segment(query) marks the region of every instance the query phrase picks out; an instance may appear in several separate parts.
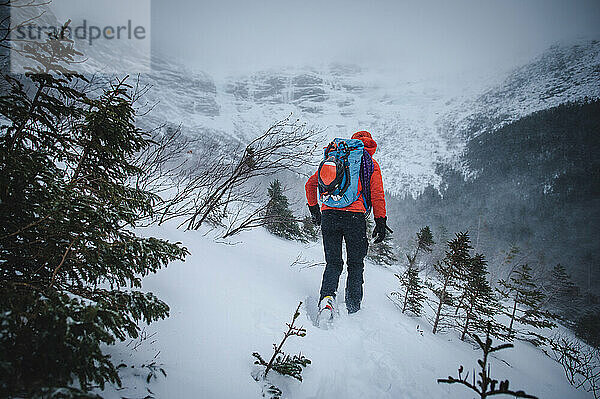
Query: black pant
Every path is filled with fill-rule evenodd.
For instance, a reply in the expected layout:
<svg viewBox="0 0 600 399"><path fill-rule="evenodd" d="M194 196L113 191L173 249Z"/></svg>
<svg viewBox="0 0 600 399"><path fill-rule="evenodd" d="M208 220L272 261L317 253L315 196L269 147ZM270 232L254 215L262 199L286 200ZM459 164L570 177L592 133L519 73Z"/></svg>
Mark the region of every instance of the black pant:
<svg viewBox="0 0 600 399"><path fill-rule="evenodd" d="M349 313L353 313L359 310L363 294L363 284L364 258L367 254L368 244L366 233L366 221L364 213L336 210L324 210L322 214L322 233L326 264L320 292L320 300L326 296L335 296L343 268L342 249L342 238L346 244L348 276L346 286L345 302Z"/></svg>

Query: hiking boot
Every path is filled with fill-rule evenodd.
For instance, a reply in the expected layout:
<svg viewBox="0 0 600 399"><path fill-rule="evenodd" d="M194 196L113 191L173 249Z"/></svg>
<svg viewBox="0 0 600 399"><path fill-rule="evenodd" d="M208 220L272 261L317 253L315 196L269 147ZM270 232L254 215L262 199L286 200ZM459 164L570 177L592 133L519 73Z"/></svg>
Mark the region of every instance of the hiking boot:
<svg viewBox="0 0 600 399"><path fill-rule="evenodd" d="M332 296L327 296L320 300L319 304L318 323L319 326L323 326L328 323L330 323L333 319L335 308L335 298Z"/></svg>
<svg viewBox="0 0 600 399"><path fill-rule="evenodd" d="M326 309L329 309L333 314L333 312L335 308L335 298L332 296L325 296L320 302L320 309L319 307L320 312Z"/></svg>

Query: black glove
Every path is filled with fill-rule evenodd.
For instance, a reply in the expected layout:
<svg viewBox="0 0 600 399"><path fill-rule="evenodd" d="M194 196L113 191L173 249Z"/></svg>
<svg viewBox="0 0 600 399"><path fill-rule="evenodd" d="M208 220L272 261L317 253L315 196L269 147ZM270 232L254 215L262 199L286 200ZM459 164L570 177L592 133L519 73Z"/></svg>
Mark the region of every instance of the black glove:
<svg viewBox="0 0 600 399"><path fill-rule="evenodd" d="M386 235L386 230L388 229L386 225L386 223L387 217L381 217L379 218L375 218L375 223L376 225L373 231L372 237L377 237L374 241L375 244L383 241Z"/></svg>
<svg viewBox="0 0 600 399"><path fill-rule="evenodd" d="M321 226L321 212L318 204L312 206L308 205L309 210L311 214L311 218L313 223L317 226Z"/></svg>

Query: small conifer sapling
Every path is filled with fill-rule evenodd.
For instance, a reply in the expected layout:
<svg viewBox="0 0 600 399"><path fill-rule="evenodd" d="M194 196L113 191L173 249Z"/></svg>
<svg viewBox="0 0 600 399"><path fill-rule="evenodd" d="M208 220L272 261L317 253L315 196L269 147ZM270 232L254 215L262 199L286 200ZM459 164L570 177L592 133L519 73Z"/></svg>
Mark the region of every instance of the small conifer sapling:
<svg viewBox="0 0 600 399"><path fill-rule="evenodd" d="M286 323L288 329L285 333L283 338L279 344L273 344L274 353L267 363L259 353L255 352L251 355L256 358L255 364L266 367L261 377L266 378L269 372L273 370L280 374L290 376L302 382L301 374L304 367L311 363L310 359L305 358L301 353L296 355L291 356L283 351L282 348L288 338L294 336L305 337L306 331L302 326L297 328L294 324L300 315L299 309L303 302L300 302L293 316L291 323Z"/></svg>
<svg viewBox="0 0 600 399"><path fill-rule="evenodd" d="M503 380L499 381L491 377L491 367L488 363L488 358L490 354L501 350L513 347L513 344L504 344L497 346L492 346L492 340L489 335L489 325L485 343L476 335L473 336L483 353L483 358L477 360L480 370L476 381L475 370L473 370L471 382L469 379L469 372L463 375L464 369L462 365L458 368L458 377L449 376L445 379L438 379L437 383L460 384L465 386L478 394L481 399L485 399L490 396L499 395L512 395L513 397L522 398L537 399L537 397L526 393L521 390L514 391L509 388L509 380Z"/></svg>

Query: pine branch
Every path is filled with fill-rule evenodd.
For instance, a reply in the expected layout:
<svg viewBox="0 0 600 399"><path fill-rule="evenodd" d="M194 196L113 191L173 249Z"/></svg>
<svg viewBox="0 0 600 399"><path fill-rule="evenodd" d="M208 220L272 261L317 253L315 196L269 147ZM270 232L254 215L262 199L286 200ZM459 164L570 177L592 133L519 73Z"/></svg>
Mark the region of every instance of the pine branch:
<svg viewBox="0 0 600 399"><path fill-rule="evenodd" d="M299 302L291 322L292 323L284 323L288 328L279 344L273 344L273 354L268 363L264 361L260 355L256 352L251 354L258 359L255 363L266 367L262 377L266 378L269 371L274 370L282 374L292 375L295 379L300 375L297 369L292 365L302 364L305 366L311 362L302 355L292 358L291 358L283 353L282 348L288 338L293 336L304 337L306 334L306 330L302 326L298 327L294 326L295 321L300 315L300 306L302 306L302 302ZM278 355L285 355L282 357Z"/></svg>
<svg viewBox="0 0 600 399"><path fill-rule="evenodd" d="M515 391L509 389L509 380L504 380L500 381L491 378L491 367L488 363L488 355L494 352L513 347L513 344L503 344L496 346L492 346L492 340L490 336L491 325L488 321L488 325L485 342L483 342L479 336L473 335L474 339L481 349L483 353L483 358L476 361L481 370L478 374L479 378L476 382L475 377L475 371L472 376L473 382L467 382L468 374L462 378L463 366L461 365L458 370L458 378L450 376L445 379L438 379L437 382L442 383L453 384L457 383L465 386L478 394L481 399L496 395L511 395L519 398L538 399L536 396L530 395L521 390Z"/></svg>

